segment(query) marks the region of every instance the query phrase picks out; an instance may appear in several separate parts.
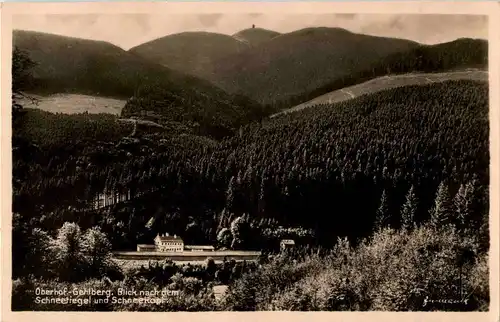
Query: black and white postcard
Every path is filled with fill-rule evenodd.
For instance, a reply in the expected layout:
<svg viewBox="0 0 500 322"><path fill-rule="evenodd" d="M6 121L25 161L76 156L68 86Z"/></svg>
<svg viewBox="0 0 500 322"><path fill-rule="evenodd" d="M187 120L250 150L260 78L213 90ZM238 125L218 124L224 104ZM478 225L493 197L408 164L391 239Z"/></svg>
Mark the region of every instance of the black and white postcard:
<svg viewBox="0 0 500 322"><path fill-rule="evenodd" d="M169 320L174 312L197 312L181 319L257 319L248 312L260 312L258 319L316 319L293 312L323 312L316 318L328 320L350 317L341 312L414 312L464 312L459 315L439 315L439 320L495 321L498 317L498 103L499 39L498 6L492 3L239 3L110 3L11 4L2 6L2 268L5 321L21 321L28 313L59 312L62 319L97 319L88 312L121 312L121 319L139 319L124 312L164 312L145 316ZM36 315L31 319L54 319L59 315ZM232 317L232 311L248 313Z"/></svg>

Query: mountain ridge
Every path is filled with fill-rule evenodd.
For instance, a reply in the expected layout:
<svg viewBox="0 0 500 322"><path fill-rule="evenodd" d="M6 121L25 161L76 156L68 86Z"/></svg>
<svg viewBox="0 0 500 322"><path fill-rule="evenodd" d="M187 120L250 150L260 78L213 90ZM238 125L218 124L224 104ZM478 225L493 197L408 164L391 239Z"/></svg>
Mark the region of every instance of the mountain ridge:
<svg viewBox="0 0 500 322"><path fill-rule="evenodd" d="M243 29L232 35L233 38L238 39L247 43L252 46L260 45L262 43L270 40L283 34L272 30L265 29L263 28L253 27L251 28Z"/></svg>
<svg viewBox="0 0 500 322"><path fill-rule="evenodd" d="M15 31L13 35L13 45L27 53L36 64L33 70L34 81L26 91L38 94L70 93L113 98L128 99L124 112L133 112L140 115L142 111L154 110L167 119L173 118L166 106L170 106L177 112L175 121L190 120L198 122L203 126L210 127L212 123L221 131L206 130L217 137L231 132L240 124L260 116L261 108L258 104L246 98L228 93L207 81L169 69L145 60L110 43L36 32Z"/></svg>
<svg viewBox="0 0 500 322"><path fill-rule="evenodd" d="M369 95L399 87L418 85L425 85L431 83L440 83L452 80L463 80L480 81L484 82L488 80L488 72L479 70L467 70L465 71L457 71L441 73L415 73L407 74L387 75L375 78L368 81L351 86L345 87L341 89L321 95L311 100L285 110L279 112L270 116L271 118L279 115L298 111L307 108L346 101L364 95Z"/></svg>
<svg viewBox="0 0 500 322"><path fill-rule="evenodd" d="M355 34L345 29L321 27L322 28L305 28L289 33L280 35L261 45L249 49L244 52L216 62L213 82L222 88L230 92L239 92L259 100L263 105L289 99L306 91L311 91L339 77L346 77L360 70L367 69L378 60L390 54L418 46L418 43L412 41Z"/></svg>
<svg viewBox="0 0 500 322"><path fill-rule="evenodd" d="M142 44L127 50L147 60L194 76L206 78L207 74L212 72L212 65L214 61L235 53L240 52L247 48L246 44L228 35L218 33L206 32L185 32L165 36Z"/></svg>

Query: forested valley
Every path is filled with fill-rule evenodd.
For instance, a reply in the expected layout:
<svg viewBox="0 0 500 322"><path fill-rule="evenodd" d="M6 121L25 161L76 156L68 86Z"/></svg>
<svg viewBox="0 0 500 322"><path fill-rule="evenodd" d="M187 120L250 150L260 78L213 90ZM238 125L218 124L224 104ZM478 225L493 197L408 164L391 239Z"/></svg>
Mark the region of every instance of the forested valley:
<svg viewBox="0 0 500 322"><path fill-rule="evenodd" d="M463 274L469 277L459 288L470 296L470 305L458 309L487 310L489 301L487 253L489 246L489 114L488 83L465 80L396 88L338 103L321 105L269 119L261 116L245 124L241 118L227 118L234 130L217 137L197 130L196 119L179 115L174 118L153 118L159 127L147 123L121 122L117 116L98 114L54 114L16 105L16 95L21 95L26 71L31 66L27 58L20 53L13 70L15 78L13 100L13 252L14 306L23 309L33 309L29 291L35 281L44 280L55 285L131 285L146 289L156 285L185 290L184 295L162 306L126 307L96 307L100 310L431 310L444 308L424 301L437 292L457 293L456 284ZM168 261L130 270L119 268L110 256L112 250L134 249L138 243L148 243L161 231L183 236L186 243L215 245L219 248L239 250L260 250L264 253L257 263L208 262L201 266L180 267ZM99 194L126 195L131 197L106 207L95 207L95 199ZM229 284L228 296L221 302L215 301L209 284ZM279 253L279 241L285 238L295 239L298 248L288 253ZM123 117L135 108L132 98ZM43 307L47 310L59 310L55 307Z"/></svg>

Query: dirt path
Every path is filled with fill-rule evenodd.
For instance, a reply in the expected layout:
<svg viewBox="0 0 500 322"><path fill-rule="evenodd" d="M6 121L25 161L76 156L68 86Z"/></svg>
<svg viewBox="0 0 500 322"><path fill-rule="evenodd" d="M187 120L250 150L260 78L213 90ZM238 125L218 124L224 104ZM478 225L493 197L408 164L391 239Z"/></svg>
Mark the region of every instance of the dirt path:
<svg viewBox="0 0 500 322"><path fill-rule="evenodd" d="M468 79L473 80L488 80L487 76L489 72L478 70L471 70L469 71L455 71L439 73L411 73L399 75L386 75L375 78L368 81L345 88L336 90L319 96L307 102L302 103L289 109L277 113L271 116L271 118L281 114L301 110L319 104L327 103L330 104L355 98L355 96L350 89L355 89L356 92L371 94L399 86L408 86L413 85L438 83L450 80ZM413 79L408 84L407 79Z"/></svg>
<svg viewBox="0 0 500 322"><path fill-rule="evenodd" d="M341 93L342 92L349 95L351 98L355 98L355 95L351 92L347 90L343 89L341 89Z"/></svg>

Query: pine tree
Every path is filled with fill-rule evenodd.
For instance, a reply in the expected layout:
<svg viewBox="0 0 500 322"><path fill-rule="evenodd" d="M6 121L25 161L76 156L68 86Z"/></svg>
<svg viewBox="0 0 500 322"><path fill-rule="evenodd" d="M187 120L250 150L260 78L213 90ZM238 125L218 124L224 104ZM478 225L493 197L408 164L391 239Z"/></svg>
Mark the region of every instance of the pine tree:
<svg viewBox="0 0 500 322"><path fill-rule="evenodd" d="M401 225L403 229L409 229L415 225L415 217L418 205L418 199L414 191L414 186L411 186L406 196L406 200L402 207L401 212Z"/></svg>
<svg viewBox="0 0 500 322"><path fill-rule="evenodd" d="M432 226L436 228L442 227L444 225L452 224L451 217L453 214L453 210L451 202L447 185L443 182L441 182L436 193L435 202L433 207L431 210L431 216L430 221Z"/></svg>
<svg viewBox="0 0 500 322"><path fill-rule="evenodd" d="M375 225L375 229L378 230L384 227L385 226L389 226L389 222L390 218L388 203L386 192L387 191L383 190L379 207L377 210L376 214Z"/></svg>
<svg viewBox="0 0 500 322"><path fill-rule="evenodd" d="M234 208L235 190L235 178L236 177L232 176L229 182L228 187L226 191L226 206L225 208L230 212L232 212Z"/></svg>
<svg viewBox="0 0 500 322"><path fill-rule="evenodd" d="M239 249L248 242L250 226L247 216L243 215L243 216L238 217L232 222L230 227L230 231L233 237L233 242L232 240L231 248L235 249Z"/></svg>
<svg viewBox="0 0 500 322"><path fill-rule="evenodd" d="M50 274L53 258L53 254L50 247L53 241L49 234L39 228L34 228L28 236L27 241L27 245L23 245L29 250L25 254L25 269L31 274L38 276L46 276Z"/></svg>
<svg viewBox="0 0 500 322"><path fill-rule="evenodd" d="M466 221L470 219L471 204L470 195L466 186L462 184L454 198L453 202L455 210L455 222L458 228L461 230L465 228Z"/></svg>
<svg viewBox="0 0 500 322"><path fill-rule="evenodd" d="M67 222L58 230L57 238L54 241L54 247L56 254L56 259L58 266L56 269L61 280L68 281L75 281L82 278L82 273L86 265L86 261L82 252L82 243L80 227L76 224Z"/></svg>
<svg viewBox="0 0 500 322"><path fill-rule="evenodd" d="M232 235L231 231L227 228L222 228L218 234L217 237L217 242L220 247L222 247L229 248L231 244L233 236Z"/></svg>
<svg viewBox="0 0 500 322"><path fill-rule="evenodd" d="M266 193L266 183L265 172L262 176L261 182L260 185L260 189L258 199L258 213L262 215L264 213L266 205L265 197Z"/></svg>
<svg viewBox="0 0 500 322"><path fill-rule="evenodd" d="M489 221L489 217L487 213L480 217L478 224L477 222L478 228L477 227L479 239L478 237L479 244L479 248L481 252L487 252L490 246L490 236Z"/></svg>
<svg viewBox="0 0 500 322"><path fill-rule="evenodd" d="M481 211L479 207L480 201L479 202L480 197L478 193L477 184L477 180L472 180L466 184L462 184L459 190L455 196L453 202L455 212L457 229L458 228L461 230L473 230L477 229L480 224L481 220Z"/></svg>
<svg viewBox="0 0 500 322"><path fill-rule="evenodd" d="M82 237L82 249L90 265L91 270L92 270L91 274L95 276L101 276L101 275L111 259L111 253L112 247L105 233L103 233L99 227L94 227L87 230L85 234Z"/></svg>
<svg viewBox="0 0 500 322"><path fill-rule="evenodd" d="M488 210L484 211L483 207L480 205L484 202L481 199L486 196L480 191L478 179L475 176L472 180L467 183L465 188L468 201L469 213L468 212L469 217L464 219L464 224L468 226L471 229L478 229L483 221L484 213L486 213L486 222L488 222ZM488 204L488 200L486 197L485 203Z"/></svg>
<svg viewBox="0 0 500 322"><path fill-rule="evenodd" d="M30 99L34 104L39 102L34 98L25 94L24 92L29 86L33 80L33 76L32 69L36 65L26 52L22 50L15 46L12 55L12 115L13 119L15 119L23 107L19 102L22 98L26 98Z"/></svg>

